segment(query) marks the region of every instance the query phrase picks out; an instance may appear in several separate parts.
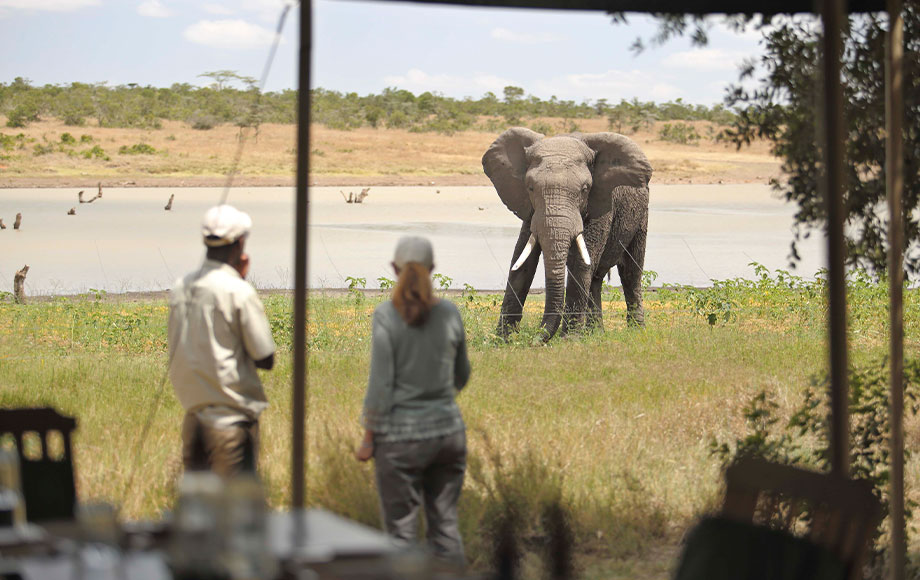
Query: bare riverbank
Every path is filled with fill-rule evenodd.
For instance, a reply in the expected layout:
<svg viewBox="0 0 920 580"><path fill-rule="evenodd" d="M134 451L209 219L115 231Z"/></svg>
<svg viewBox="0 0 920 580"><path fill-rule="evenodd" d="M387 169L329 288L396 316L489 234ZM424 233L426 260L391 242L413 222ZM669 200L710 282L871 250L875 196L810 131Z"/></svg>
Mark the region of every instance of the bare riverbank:
<svg viewBox="0 0 920 580"><path fill-rule="evenodd" d="M51 119L35 122L22 129L0 131L6 137L0 155L0 188L87 188L102 183L104 187L223 187L239 145L239 128L221 125L205 131L195 130L181 123L166 121L160 129L112 128L94 126L72 127ZM490 185L482 170L481 157L499 132L467 131L447 135L436 133L414 133L401 129L372 129L336 130L314 124L310 144L310 183L318 187L417 186L485 186ZM642 147L655 169L653 184L763 184L780 175L780 162L772 156L767 142L757 142L738 151L733 145L707 137L693 144L680 144L661 140L658 124L628 135ZM247 138L233 184L237 187L289 187L294 185L296 142L295 125L261 125L258 138ZM579 129L584 132L608 131L606 118L579 120ZM722 128L703 122L695 122L701 135L716 135Z"/></svg>

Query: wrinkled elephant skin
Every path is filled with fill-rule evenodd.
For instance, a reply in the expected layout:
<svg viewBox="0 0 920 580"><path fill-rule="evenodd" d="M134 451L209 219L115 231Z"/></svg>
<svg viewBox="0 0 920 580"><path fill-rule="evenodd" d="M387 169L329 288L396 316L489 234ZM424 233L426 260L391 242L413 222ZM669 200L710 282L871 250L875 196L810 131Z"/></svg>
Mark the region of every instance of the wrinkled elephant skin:
<svg viewBox="0 0 920 580"><path fill-rule="evenodd" d="M514 250L498 328L499 335L505 336L518 325L540 258L543 254L546 277L546 294L542 328L546 341L558 331L598 325L602 322L601 293L603 278L613 266L618 268L627 306L627 323L644 325L641 285L647 234L649 193L648 185L653 171L648 159L635 143L625 136L613 133L573 134L547 137L525 128L512 128L501 134L483 155L483 167L505 205L522 220L522 227Z"/></svg>

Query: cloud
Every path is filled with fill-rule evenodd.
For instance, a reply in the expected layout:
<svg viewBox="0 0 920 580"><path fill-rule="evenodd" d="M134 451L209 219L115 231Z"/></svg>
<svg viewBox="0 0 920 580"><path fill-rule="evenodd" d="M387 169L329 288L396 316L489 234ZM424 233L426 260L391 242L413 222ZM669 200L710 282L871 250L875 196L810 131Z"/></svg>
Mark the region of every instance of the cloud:
<svg viewBox="0 0 920 580"><path fill-rule="evenodd" d="M637 70L609 70L602 73L589 73L571 74L546 80L541 80L536 83L534 93L543 98L553 94L563 100L577 100L605 98L611 103L615 103L622 99L638 98L642 100L667 101L681 96L681 90L676 86L669 83L659 75Z"/></svg>
<svg viewBox="0 0 920 580"><path fill-rule="evenodd" d="M244 11L255 13L259 19L265 22L276 22L282 11L285 5L293 3L291 0L242 0L241 7Z"/></svg>
<svg viewBox="0 0 920 580"><path fill-rule="evenodd" d="M270 45L274 38L274 32L241 19L225 20L202 20L187 28L184 33L185 38L194 43L217 48L238 49L247 49Z"/></svg>
<svg viewBox="0 0 920 580"><path fill-rule="evenodd" d="M145 0L138 6L137 11L141 16L156 18L166 18L172 15L171 11L160 2L160 0Z"/></svg>
<svg viewBox="0 0 920 580"><path fill-rule="evenodd" d="M452 96L469 96L478 97L487 92L492 92L501 96L504 87L515 84L511 80L493 75L483 74L464 75L429 74L419 69L412 69L403 75L392 75L384 77L384 81L387 85L411 91L417 94L423 92L437 92Z"/></svg>
<svg viewBox="0 0 920 580"><path fill-rule="evenodd" d="M739 51L728 51L720 49L696 49L670 54L661 61L662 66L685 70L708 71L736 71L743 60L750 57L750 53Z"/></svg>
<svg viewBox="0 0 920 580"><path fill-rule="evenodd" d="M202 8L206 13L222 16L228 16L236 14L236 10L226 6L219 4L214 3L205 4Z"/></svg>
<svg viewBox="0 0 920 580"><path fill-rule="evenodd" d="M59 12L69 12L101 5L101 0L0 0L0 11L11 10Z"/></svg>
<svg viewBox="0 0 920 580"><path fill-rule="evenodd" d="M564 40L564 37L558 36L550 33L534 34L522 33L498 27L491 30L491 36L493 39L520 44L542 44L558 42Z"/></svg>

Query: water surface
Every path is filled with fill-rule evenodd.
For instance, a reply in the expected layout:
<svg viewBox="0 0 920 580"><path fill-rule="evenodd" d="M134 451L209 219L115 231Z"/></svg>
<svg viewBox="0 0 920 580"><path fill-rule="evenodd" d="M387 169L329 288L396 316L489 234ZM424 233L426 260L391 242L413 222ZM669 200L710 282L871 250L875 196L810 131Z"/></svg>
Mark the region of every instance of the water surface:
<svg viewBox="0 0 920 580"><path fill-rule="evenodd" d="M8 227L0 232L0 290L11 291L14 272L27 263L30 267L26 287L29 294L71 294L97 289L109 292L162 290L170 287L175 278L199 265L205 254L200 239L200 219L206 209L220 200L221 188L111 188L93 204L77 204L77 188L67 189L0 189L0 216ZM311 187L309 251L309 275L312 288L346 288L348 277L365 278L368 289L378 287L377 277L394 277L388 265L397 238L408 233L429 236L435 245L436 271L453 279L452 288L462 288L465 282L479 289L503 289L521 222L504 207L491 187L429 187L373 187L364 204L345 204L338 187ZM766 185L652 185L646 269L659 272L658 282L706 285L713 279L753 276L749 262L758 262L771 269L787 267L794 207L776 199ZM291 288L293 267L294 191L290 188L233 188L228 201L251 214L255 225L247 248L252 257L251 279L258 287ZM815 236L799 249L803 259L797 273L810 277L825 264L821 236ZM24 214L21 231L11 229L16 212ZM163 211L170 194L176 197L171 211ZM544 287L542 266L533 286ZM72 206L77 215L65 215ZM611 283L619 284L614 270Z"/></svg>

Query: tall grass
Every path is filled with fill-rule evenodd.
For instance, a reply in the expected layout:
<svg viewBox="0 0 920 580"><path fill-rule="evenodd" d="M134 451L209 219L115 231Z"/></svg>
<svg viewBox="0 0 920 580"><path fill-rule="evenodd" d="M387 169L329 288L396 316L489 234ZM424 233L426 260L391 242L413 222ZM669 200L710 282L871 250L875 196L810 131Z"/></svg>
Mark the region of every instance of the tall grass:
<svg viewBox="0 0 920 580"><path fill-rule="evenodd" d="M461 500L461 525L472 565L488 568L502 509L515 505L524 551L522 563L526 576L537 577L543 565L539 553L546 540L543 515L548 504L562 504L571 523L578 565L585 577L664 576L675 543L696 516L718 504L720 461L709 453L712 440L729 440L745 432L743 408L758 391L771 392L782 415L797 407L810 379L827 367L824 284L758 268L753 279L719 281L711 289L663 288L646 292L646 329L627 329L621 295L614 288L605 292L605 322L602 330L555 339L546 346L536 341L542 302L528 302L523 327L507 344L493 335L501 298L471 291L453 297L461 308L470 344L473 376L459 400L468 428L470 454L467 480ZM118 502L127 517L153 517L173 504L176 479L180 471L179 430L182 412L166 379L165 300L132 301L89 295L25 305L0 302L0 406L51 405L79 419L75 454L79 496ZM312 294L309 309L308 501L373 526L380 525L371 466L357 463L350 454L360 435L359 416L368 370L370 315L382 298L355 292L343 295ZM261 468L273 506L284 507L290 494L291 357L291 303L288 295L272 294L264 299L280 354L276 369L262 375L271 405L262 418ZM887 285L856 275L849 282L852 359L882 356L887 346ZM909 288L905 295L907 352L918 347L918 291ZM912 462L908 487L911 498L920 470ZM911 423L907 442L919 442Z"/></svg>

